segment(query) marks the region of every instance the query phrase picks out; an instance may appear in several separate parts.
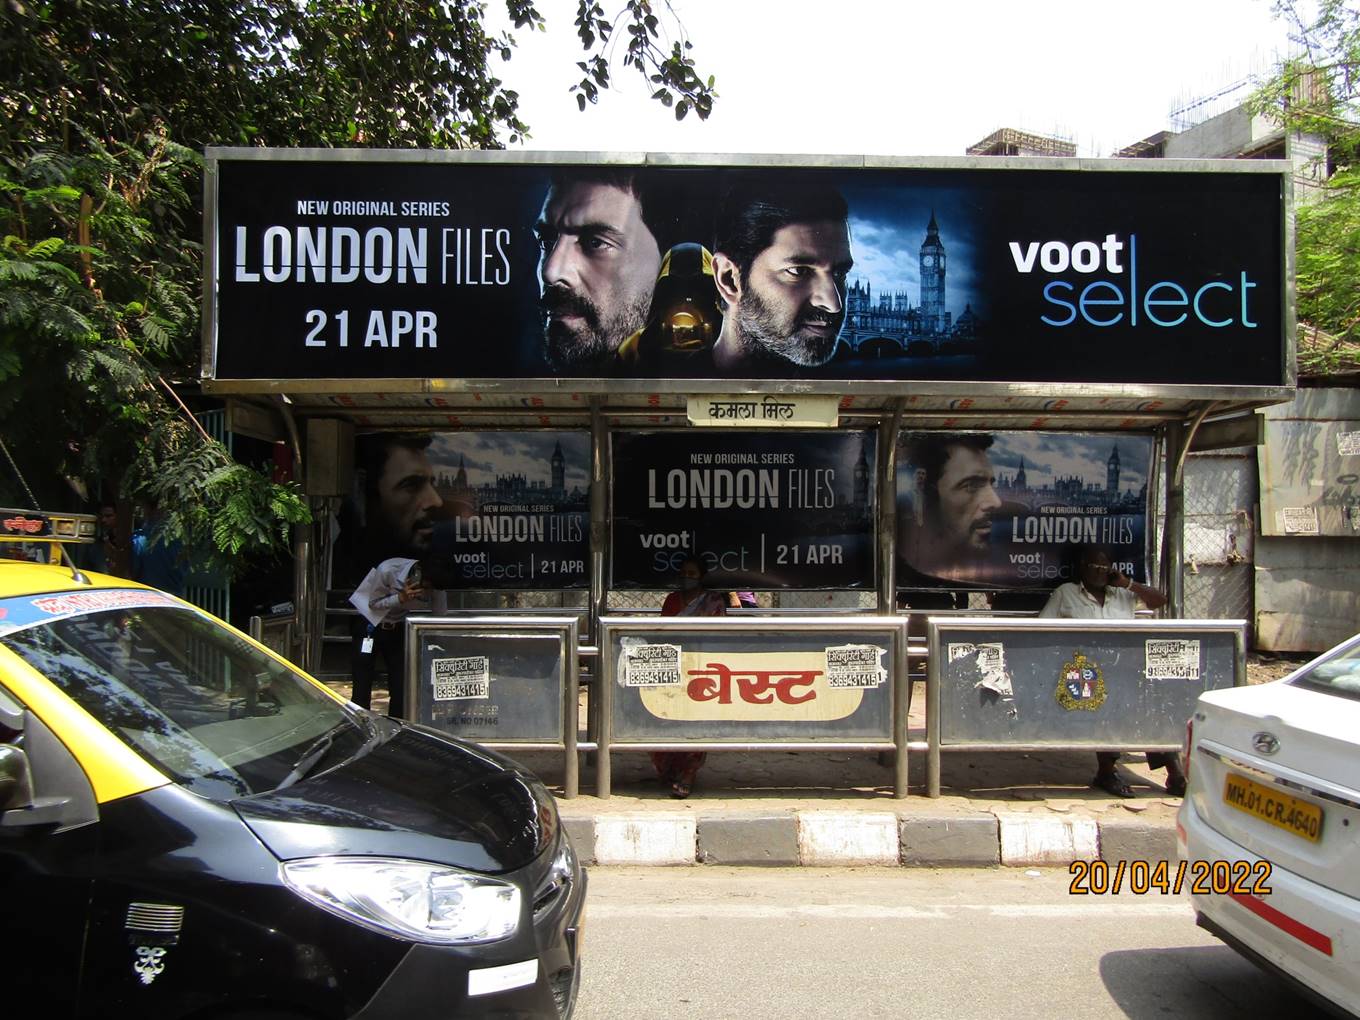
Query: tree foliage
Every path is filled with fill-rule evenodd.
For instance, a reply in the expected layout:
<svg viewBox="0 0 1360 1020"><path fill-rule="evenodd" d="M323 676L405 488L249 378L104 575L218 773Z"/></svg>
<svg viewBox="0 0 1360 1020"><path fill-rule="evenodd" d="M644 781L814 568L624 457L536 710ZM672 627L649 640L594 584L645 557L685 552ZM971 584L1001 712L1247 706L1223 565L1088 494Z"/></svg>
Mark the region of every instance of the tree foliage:
<svg viewBox="0 0 1360 1020"><path fill-rule="evenodd" d="M297 487L274 484L262 473L237 464L193 423L175 391L197 375L201 283L201 149L210 144L246 145L495 148L526 136L516 96L493 72L514 53L516 34L549 27L532 0L504 0L510 29L492 28L481 0L0 0L0 434L24 461L70 477L116 479L126 496L158 502L167 513L166 533L238 566L242 552L283 548L288 525L310 518ZM578 80L569 86L583 109L609 88L614 64L643 76L655 99L679 117L708 117L715 97L713 78L700 79L682 32L666 1L626 0L612 17L596 0L577 0L574 28L583 48Z"/></svg>
<svg viewBox="0 0 1360 1020"><path fill-rule="evenodd" d="M1275 12L1290 25L1299 54L1283 62L1252 99L1255 110L1270 116L1288 130L1319 136L1326 140L1329 176L1316 202L1300 191L1296 191L1296 274L1299 326L1300 371L1323 374L1360 368L1360 6L1353 0L1318 0L1305 6L1292 0L1278 0Z"/></svg>

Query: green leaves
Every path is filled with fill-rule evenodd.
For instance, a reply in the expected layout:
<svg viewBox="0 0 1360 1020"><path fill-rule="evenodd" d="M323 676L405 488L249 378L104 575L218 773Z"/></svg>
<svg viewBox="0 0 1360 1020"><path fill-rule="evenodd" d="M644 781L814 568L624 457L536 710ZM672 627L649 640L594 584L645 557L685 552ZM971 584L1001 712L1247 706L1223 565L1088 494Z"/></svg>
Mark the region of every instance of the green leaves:
<svg viewBox="0 0 1360 1020"><path fill-rule="evenodd" d="M1276 3L1276 14L1290 23L1304 54L1281 63L1272 77L1259 88L1249 105L1253 112L1269 117L1288 131L1322 138L1327 151L1296 177L1296 280L1299 324L1298 361L1303 375L1360 369L1360 9L1345 0L1319 0L1310 21L1300 4L1282 0Z"/></svg>
<svg viewBox="0 0 1360 1020"><path fill-rule="evenodd" d="M170 535L188 541L200 557L240 569L246 555L288 549L287 526L306 517L306 504L291 488L272 485L266 476L233 462L224 447L205 439L157 382L163 370L191 371L197 350L200 245L182 236L199 163L197 155L156 132L109 146L90 134L78 134L79 146L6 152L2 186L9 200L0 210L0 428L28 462L28 470L117 480L128 497L163 503ZM231 522L250 525L236 533Z"/></svg>
<svg viewBox="0 0 1360 1020"><path fill-rule="evenodd" d="M702 119L709 117L716 94L712 75L706 81L700 78L688 53L692 45L683 35L667 48L661 34L662 25L649 0L629 0L620 14L626 39L622 64L637 71L650 86L657 86L650 95L681 120L692 110ZM585 75L569 90L576 94L578 109L584 111L588 103L597 103L600 91L609 88L615 26L604 19L602 6L593 0L579 0L575 25L584 50L590 50L599 42L599 48L587 60L576 63ZM682 28L676 21L677 32Z"/></svg>
<svg viewBox="0 0 1360 1020"><path fill-rule="evenodd" d="M202 157L206 144L490 149L525 137L518 96L494 74L493 58L511 59L516 32L547 27L534 0L503 0L513 31L488 27L485 0L223 0L185 5L96 0L66 3L0 1L0 427L8 444L48 474L118 482L126 496L157 501L167 513L170 534L239 565L246 554L284 551L289 525L307 520L306 503L293 487L273 485L261 471L232 463L224 450L201 435L161 382L169 378L192 400L200 350ZM609 15L599 0L578 0L573 28L583 50L575 71L565 68L580 110L600 100L619 64L642 75L650 93L678 118L709 115L716 92L694 69L690 44L668 4L629 0Z"/></svg>

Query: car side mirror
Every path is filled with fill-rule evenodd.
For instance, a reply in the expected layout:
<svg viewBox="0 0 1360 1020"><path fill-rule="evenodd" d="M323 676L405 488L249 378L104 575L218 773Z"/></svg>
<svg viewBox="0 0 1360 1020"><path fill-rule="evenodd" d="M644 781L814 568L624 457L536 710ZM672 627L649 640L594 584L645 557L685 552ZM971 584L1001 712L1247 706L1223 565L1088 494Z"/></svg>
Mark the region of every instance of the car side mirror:
<svg viewBox="0 0 1360 1020"><path fill-rule="evenodd" d="M33 793L30 767L26 753L21 749L12 745L0 745L0 811L30 807L33 803Z"/></svg>

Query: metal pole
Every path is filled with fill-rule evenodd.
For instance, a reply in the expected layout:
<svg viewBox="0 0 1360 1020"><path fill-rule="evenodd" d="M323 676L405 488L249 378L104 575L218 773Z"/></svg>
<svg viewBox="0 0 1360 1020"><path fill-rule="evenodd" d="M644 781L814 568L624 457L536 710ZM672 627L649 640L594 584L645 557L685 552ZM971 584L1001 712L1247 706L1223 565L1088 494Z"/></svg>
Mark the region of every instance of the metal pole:
<svg viewBox="0 0 1360 1020"><path fill-rule="evenodd" d="M598 700L598 709L596 716L597 732L596 736L597 748L596 793L599 798L608 799L611 795L611 769L610 746L613 690L614 682L613 674L612 635L598 626L596 632L597 653L595 675L596 682L593 694L598 693L598 699L592 696L592 703Z"/></svg>
<svg viewBox="0 0 1360 1020"><path fill-rule="evenodd" d="M896 526L895 473L897 438L903 412L903 400L898 398L892 418L881 422L878 431L878 451L876 460L878 468L877 485L878 610L879 615L892 615L895 611L895 548Z"/></svg>
<svg viewBox="0 0 1360 1020"><path fill-rule="evenodd" d="M926 695L927 743L926 778L927 796L933 798L940 797L940 693L941 683L940 660L940 640L937 626L928 620L928 670Z"/></svg>
<svg viewBox="0 0 1360 1020"><path fill-rule="evenodd" d="M591 424L590 545L590 587L588 616L586 620L587 639L598 648L600 641L600 620L607 612L607 591L609 540L608 518L610 501L609 482L611 467L608 426L602 410L602 397L593 397L590 402ZM602 683L602 655L598 651L591 671L592 683L587 692L587 741L600 742L603 729L600 691ZM595 755L600 768L607 769L602 749L597 749ZM603 780L607 792L607 775Z"/></svg>
<svg viewBox="0 0 1360 1020"><path fill-rule="evenodd" d="M578 707L580 685L577 626L574 622L566 628L564 644L565 681L563 693L564 701L564 770L563 793L564 799L575 798L579 792L579 760L577 752L578 720Z"/></svg>
<svg viewBox="0 0 1360 1020"><path fill-rule="evenodd" d="M907 621L904 617L900 622L894 641L894 660L892 664L894 680L894 698L893 739L895 744L894 779L894 798L905 798L908 794L908 752L907 747L909 738L908 709L910 701L911 679L908 673L907 648L909 642Z"/></svg>
<svg viewBox="0 0 1360 1020"><path fill-rule="evenodd" d="M1163 542L1164 552L1161 559L1165 567L1165 582L1168 599L1166 614L1173 617L1184 617L1184 577L1183 572L1184 550L1184 498L1183 477L1177 466L1181 459L1185 438L1183 424L1173 423L1166 426L1166 515Z"/></svg>
<svg viewBox="0 0 1360 1020"><path fill-rule="evenodd" d="M608 483L610 468L609 436L606 422L601 410L601 398L591 398L591 446L592 462L590 493L590 556L591 560L590 589L591 614L588 623L588 639L594 637L598 645L598 619L605 614L607 598L606 588L608 544Z"/></svg>
<svg viewBox="0 0 1360 1020"><path fill-rule="evenodd" d="M319 642L314 630L310 601L313 596L312 587L309 583L310 525L293 525L294 585L294 618L297 628L298 652L299 665L308 672L314 672L316 663L319 659ZM286 394L275 394L275 405L283 420L289 439L289 444L294 460L296 478L305 480L306 464L297 424Z"/></svg>
<svg viewBox="0 0 1360 1020"><path fill-rule="evenodd" d="M876 464L877 505L878 509L876 521L878 564L877 613L883 616L892 616L896 610L895 547L896 525L895 474L897 438L902 416L903 399L897 398L892 418L880 422L878 430ZM892 665L894 672L894 741L897 747L893 754L895 796L906 796L906 763L907 721L910 710L912 684L907 672L907 657L903 654L896 657ZM879 765L886 765L889 752L879 754Z"/></svg>

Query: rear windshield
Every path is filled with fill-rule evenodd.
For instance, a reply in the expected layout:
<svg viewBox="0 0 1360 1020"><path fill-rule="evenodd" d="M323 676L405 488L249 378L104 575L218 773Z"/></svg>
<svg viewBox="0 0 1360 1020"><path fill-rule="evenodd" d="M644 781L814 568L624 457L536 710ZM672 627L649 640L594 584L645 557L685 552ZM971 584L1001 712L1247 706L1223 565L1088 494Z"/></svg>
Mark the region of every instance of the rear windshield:
<svg viewBox="0 0 1360 1020"><path fill-rule="evenodd" d="M1354 699L1360 700L1360 641L1337 653L1311 664L1287 682L1294 685Z"/></svg>
<svg viewBox="0 0 1360 1020"><path fill-rule="evenodd" d="M326 757L352 753L365 742L367 731L361 715L331 698L299 674L210 619L185 608L156 606L89 613L10 632L0 642L28 662L105 726L170 777L198 793L216 799L229 799L276 788L317 741L330 733Z"/></svg>

